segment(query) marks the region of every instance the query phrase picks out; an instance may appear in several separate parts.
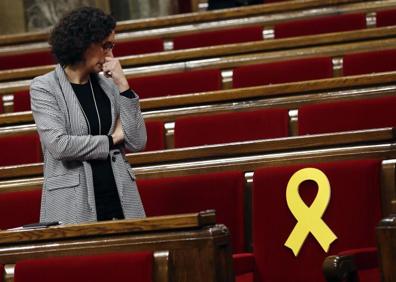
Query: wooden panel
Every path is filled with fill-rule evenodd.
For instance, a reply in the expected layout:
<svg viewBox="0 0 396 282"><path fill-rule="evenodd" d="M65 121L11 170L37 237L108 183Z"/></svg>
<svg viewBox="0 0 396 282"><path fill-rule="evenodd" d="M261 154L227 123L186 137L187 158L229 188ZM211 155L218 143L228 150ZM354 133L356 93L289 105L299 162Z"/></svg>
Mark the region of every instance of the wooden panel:
<svg viewBox="0 0 396 282"><path fill-rule="evenodd" d="M182 224L175 228L168 228L169 222L174 221L171 216L159 218L139 220L123 220L115 222L103 222L87 224L58 226L40 230L0 231L0 263L7 264L14 264L18 261L26 259L44 258L60 256L68 256L89 255L119 252L141 251L168 252L169 256L168 262L170 271L169 276L169 281L188 281L199 282L203 281L216 282L231 282L233 278L231 263L231 251L229 239L229 233L226 227L222 225L214 225L215 214L211 211L197 214L191 214L176 216L176 221L185 221L186 225ZM111 231L114 226L119 230ZM127 230L123 228L124 224Z"/></svg>
<svg viewBox="0 0 396 282"><path fill-rule="evenodd" d="M377 227L376 231L377 239L378 250L379 254L382 277L382 282L395 282L396 280L396 224L396 218L394 214L387 217L383 218Z"/></svg>

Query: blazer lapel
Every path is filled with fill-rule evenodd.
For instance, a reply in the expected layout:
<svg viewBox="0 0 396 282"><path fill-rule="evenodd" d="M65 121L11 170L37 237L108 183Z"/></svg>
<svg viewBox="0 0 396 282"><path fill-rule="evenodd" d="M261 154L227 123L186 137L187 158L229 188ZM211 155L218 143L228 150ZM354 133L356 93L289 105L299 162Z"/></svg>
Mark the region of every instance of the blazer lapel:
<svg viewBox="0 0 396 282"><path fill-rule="evenodd" d="M70 124L71 134L76 135L85 135L89 134L87 122L85 118L78 100L70 83L66 76L66 75L61 65L57 64L55 71L57 76L59 80L59 84L62 92L64 97L66 104L69 117Z"/></svg>

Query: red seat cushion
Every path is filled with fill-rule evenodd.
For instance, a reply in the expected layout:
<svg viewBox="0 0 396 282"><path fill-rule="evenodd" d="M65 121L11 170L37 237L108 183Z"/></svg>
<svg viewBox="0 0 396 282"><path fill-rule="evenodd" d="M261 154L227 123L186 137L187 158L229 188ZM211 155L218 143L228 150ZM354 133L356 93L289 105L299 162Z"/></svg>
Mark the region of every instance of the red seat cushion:
<svg viewBox="0 0 396 282"><path fill-rule="evenodd" d="M36 132L28 134L20 135L13 136L15 135L4 136L0 138L0 152L1 156L0 161L0 166L13 165L33 163L41 162L42 160L40 142L38 134Z"/></svg>
<svg viewBox="0 0 396 282"><path fill-rule="evenodd" d="M197 71L190 71L158 75L132 78L128 80L132 89L134 89L141 99L165 96L201 92L219 90L222 88L222 80L220 70L199 70Z"/></svg>
<svg viewBox="0 0 396 282"><path fill-rule="evenodd" d="M147 132L147 141L145 149L145 151L161 150L165 149L165 137L164 126L162 121L145 121L146 128Z"/></svg>
<svg viewBox="0 0 396 282"><path fill-rule="evenodd" d="M16 92L14 95L14 112L26 111L30 111L31 110L30 97L29 91L19 91L21 92Z"/></svg>
<svg viewBox="0 0 396 282"><path fill-rule="evenodd" d="M365 14L345 14L343 15L329 16L306 19L294 21L290 21L283 23L276 24L274 28L275 38L282 38L298 36L310 35L326 33L347 31L366 28L366 18Z"/></svg>
<svg viewBox="0 0 396 282"><path fill-rule="evenodd" d="M155 216L196 212L215 208L216 212L217 223L225 224L231 232L233 248L234 252L241 252L244 247L244 178L243 172L223 172L225 173L202 174L189 176L153 179L139 179L138 184L139 190L147 216Z"/></svg>
<svg viewBox="0 0 396 282"><path fill-rule="evenodd" d="M177 119L175 123L174 139L176 148L185 147L224 143L272 138L284 137L288 136L288 113L287 109L266 109L246 112L235 112L209 115L188 117Z"/></svg>
<svg viewBox="0 0 396 282"><path fill-rule="evenodd" d="M15 282L51 282L55 281L60 282L68 282L72 281L77 282L95 281L100 282L110 281L125 282L130 281L149 282L153 282L153 257L152 253L141 252L143 253L124 253L108 254L92 256L72 256L51 258L28 260L21 261L16 263L15 272Z"/></svg>
<svg viewBox="0 0 396 282"><path fill-rule="evenodd" d="M385 50L369 52L350 54L344 56L343 61L343 76L354 75L383 72L394 71L396 70L396 49L390 50Z"/></svg>
<svg viewBox="0 0 396 282"><path fill-rule="evenodd" d="M246 42L263 40L262 32L263 28L260 26L248 26L250 27L245 27L229 29L203 32L189 34L177 36L173 39L174 48L175 50L182 49L193 48L226 44Z"/></svg>
<svg viewBox="0 0 396 282"><path fill-rule="evenodd" d="M313 58L285 61L243 66L235 68L233 72L233 86L234 88L273 84L310 80L329 78L333 76L332 59L325 57Z"/></svg>
<svg viewBox="0 0 396 282"><path fill-rule="evenodd" d="M302 106L299 110L298 115L298 127L300 135L307 134L316 134L343 131L357 130L386 127L392 127L396 126L396 117L395 113L396 103L396 97L392 96L370 99L363 99L314 104Z"/></svg>
<svg viewBox="0 0 396 282"><path fill-rule="evenodd" d="M356 160L311 164L302 164L282 167L264 168L255 171L253 181L253 247L256 264L256 282L272 281L325 282L321 267L325 256L336 254L343 250L375 245L375 228L381 217L380 206L380 180L381 162L377 160ZM294 173L305 167L311 167L319 169L328 177L331 189L331 197L322 219L338 238L331 244L328 253L323 250L316 239L310 233L304 242L297 257L295 257L292 251L284 245L297 222L286 203L286 188L289 180ZM314 182L309 180L303 182L299 187L299 192L306 205L310 206L316 196L317 186Z"/></svg>
<svg viewBox="0 0 396 282"><path fill-rule="evenodd" d="M3 282L4 270L4 265L0 264L0 282Z"/></svg>
<svg viewBox="0 0 396 282"><path fill-rule="evenodd" d="M42 188L28 191L6 192L0 193L0 212L1 216L0 225L0 229L5 229L17 227L27 224L35 223L39 222L40 211L41 195L41 189Z"/></svg>
<svg viewBox="0 0 396 282"><path fill-rule="evenodd" d="M142 54L146 53L159 52L163 51L163 40L159 38L151 38L149 39L138 40L126 41L116 42L115 48L113 50L114 55L117 57L121 56L125 56L137 54Z"/></svg>
<svg viewBox="0 0 396 282"><path fill-rule="evenodd" d="M376 13L376 26L379 27L387 26L396 25L396 9L392 9L388 10L378 11Z"/></svg>
<svg viewBox="0 0 396 282"><path fill-rule="evenodd" d="M0 70L30 67L46 65L51 65L55 63L55 60L49 50L45 50L47 51L32 52L0 56Z"/></svg>

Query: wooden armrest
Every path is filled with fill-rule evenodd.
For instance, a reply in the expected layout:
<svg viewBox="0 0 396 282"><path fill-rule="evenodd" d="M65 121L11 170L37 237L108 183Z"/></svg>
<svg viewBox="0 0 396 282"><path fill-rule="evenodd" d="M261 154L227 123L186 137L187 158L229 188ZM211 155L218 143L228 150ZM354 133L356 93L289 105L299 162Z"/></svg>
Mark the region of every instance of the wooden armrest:
<svg viewBox="0 0 396 282"><path fill-rule="evenodd" d="M325 277L328 282L342 281L355 282L359 282L357 271L378 268L377 249L373 247L368 248L353 249L342 252L338 254L340 255L330 256L326 258L323 264L323 270Z"/></svg>

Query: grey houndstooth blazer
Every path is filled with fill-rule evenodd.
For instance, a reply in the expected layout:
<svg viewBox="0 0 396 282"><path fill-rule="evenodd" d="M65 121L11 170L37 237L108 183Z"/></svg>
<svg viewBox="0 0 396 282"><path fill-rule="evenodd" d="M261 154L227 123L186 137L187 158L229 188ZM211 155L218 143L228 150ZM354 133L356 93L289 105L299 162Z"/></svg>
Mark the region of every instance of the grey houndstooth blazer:
<svg viewBox="0 0 396 282"><path fill-rule="evenodd" d="M133 218L146 217L135 181L135 177L125 157L124 148L113 149L109 151L109 141L106 135L94 136L88 135L88 126L77 99L62 67L58 64L55 70L47 74L35 78L30 85L31 107L40 137L44 156L44 179L40 217L40 221L61 221L65 223L76 223L97 221L95 203L92 170L88 160L97 159L106 159L110 153L112 167L125 218ZM110 133L114 130L117 116L120 116L125 138L125 147L132 151L138 151L144 148L146 141L146 131L139 104L139 99L121 96L118 89L113 82L102 75L98 75L99 84L111 101L112 123Z"/></svg>

